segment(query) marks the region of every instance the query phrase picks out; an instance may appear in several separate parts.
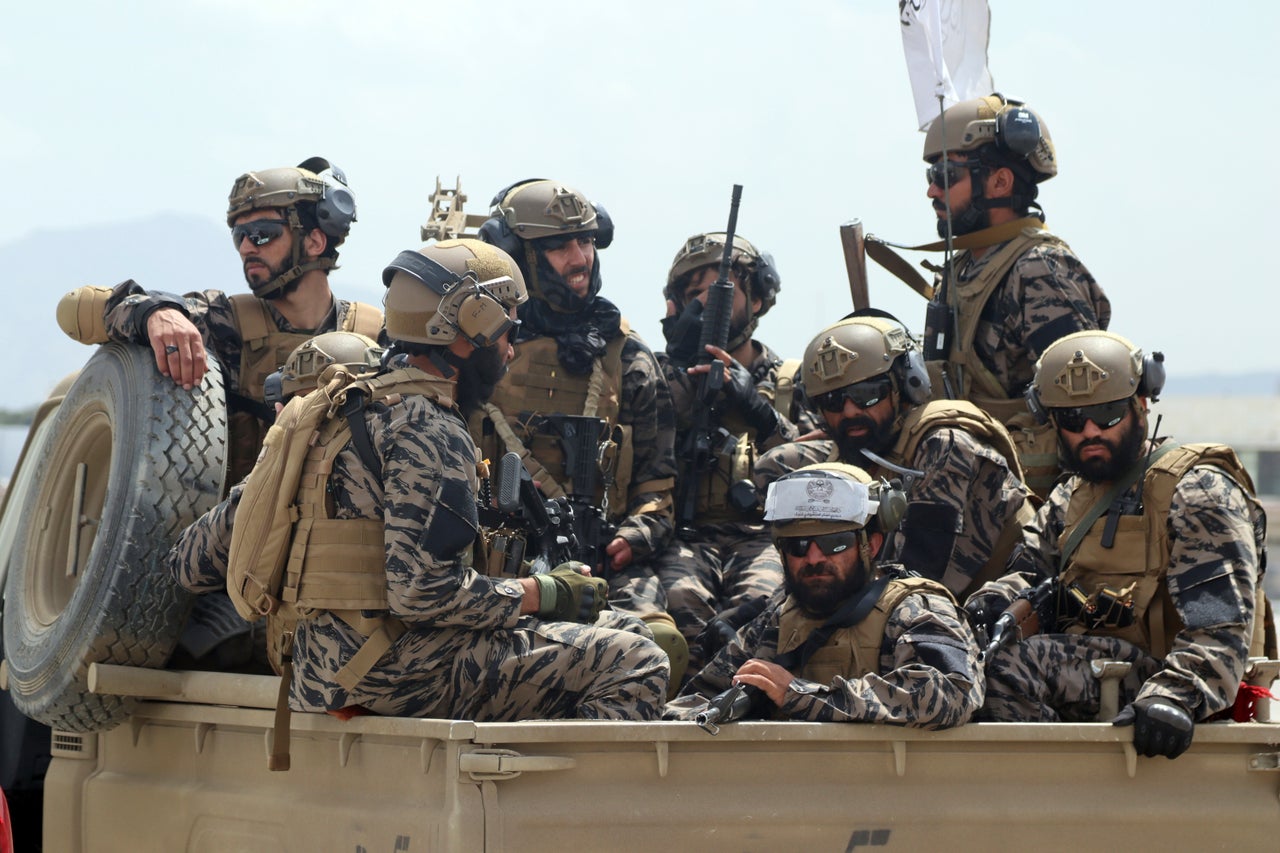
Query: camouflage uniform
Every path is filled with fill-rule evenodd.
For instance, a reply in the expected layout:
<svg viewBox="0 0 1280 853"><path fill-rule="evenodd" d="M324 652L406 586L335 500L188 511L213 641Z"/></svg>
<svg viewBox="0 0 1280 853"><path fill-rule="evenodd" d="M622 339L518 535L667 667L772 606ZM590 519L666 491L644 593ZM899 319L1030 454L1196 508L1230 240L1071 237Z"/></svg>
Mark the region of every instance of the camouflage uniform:
<svg viewBox="0 0 1280 853"><path fill-rule="evenodd" d="M1150 641L1140 644L1112 636L1101 636L1074 625L1073 633L1036 635L995 655L987 665L988 695L983 717L1000 721L1086 721L1095 718L1099 707L1099 684L1089 671L1090 660L1111 659L1133 662L1133 669L1121 684L1121 707L1139 699L1166 699L1187 710L1193 720L1203 720L1233 704L1255 634L1256 597L1265 542L1265 516L1257 502L1217 466L1197 465L1185 473L1175 486L1167 520L1170 557L1153 608L1168 600L1180 627L1163 659L1152 652ZM975 595L1007 600L1048 573L1057 573L1059 549L1073 493L1086 484L1077 476L1056 488L1025 532L1025 557L1032 561L1025 569L986 586Z"/></svg>
<svg viewBox="0 0 1280 853"><path fill-rule="evenodd" d="M882 454L893 462L925 473L908 492L909 511L902 527L894 533L885 551L923 576L942 582L952 593L962 598L975 584L1000 574L994 566L985 579L983 570L997 552L1014 544L1022 520L1028 519L1032 511L1028 492L1003 454L962 428L944 425L924 435L911 459L898 459L895 453ZM783 445L763 455L756 463L755 483L760 494L779 477L806 465L839 459L835 441L824 439ZM860 458L854 462L876 477L892 478L901 476Z"/></svg>
<svg viewBox="0 0 1280 853"><path fill-rule="evenodd" d="M717 613L756 598L768 598L782 584L782 565L761 521L750 519L730 520L699 518L691 534L678 534L657 559L657 571L667 597L667 609L690 644L690 673L696 672L704 663L700 646L693 642ZM681 445L685 431L691 428L691 415L697 403L695 385L688 373L659 354L676 413L677 447ZM767 345L751 340L756 357L747 367L760 396L772 403L782 361ZM793 440L815 426L812 414L804 410L799 395L793 397L789 413L780 413L777 430L755 449L759 452ZM730 424L730 432L754 436L753 431ZM800 415L804 427L798 427L789 417Z"/></svg>
<svg viewBox="0 0 1280 853"><path fill-rule="evenodd" d="M992 373L1009 398L1017 400L1031 381L1036 360L1052 342L1071 333L1087 329L1107 329L1112 311L1109 299L1078 257L1066 245L1038 244L1017 259L1008 273L982 307L973 346L978 358ZM954 262L959 282L969 282L979 277L988 262L998 255L1005 243L990 247L978 261L968 252L958 253Z"/></svg>
<svg viewBox="0 0 1280 853"><path fill-rule="evenodd" d="M352 691L343 690L334 675L365 642L364 636L326 610L299 624L294 645L294 677L289 706L300 711L328 711L356 705L379 714L503 721L534 718L653 719L660 710L669 677L666 655L651 642L638 635L519 616L522 592L518 582L480 576L462 561L476 535L476 452L460 416L422 396L412 395L387 406L370 407L365 414L374 449L384 470L381 484L364 466L351 442L337 454L330 482L335 518L385 519L388 613L409 628ZM181 584L197 592L215 589L225 581L227 552L239 489L187 531L169 555L169 565Z"/></svg>
<svg viewBox="0 0 1280 853"><path fill-rule="evenodd" d="M253 443L258 446L269 424L258 411L248 411L255 404L265 407L261 389L241 389L241 366L244 343L229 296L217 290L187 293L181 300L186 314L200 332L207 350L215 355L223 371L223 380L228 399L229 415L243 410L256 418L259 426ZM146 322L151 313L159 308L174 307L175 296L151 293L130 280L116 286L106 304L104 319L107 333L112 340L145 345L149 343ZM310 330L293 328L269 300L257 300L269 313L279 332L290 335L311 336L340 329L352 329L353 303L335 298L333 306L319 327ZM231 465L227 483L239 482L248 472L254 453L251 447L238 454L247 461ZM245 437L239 437L233 433L229 438L230 447L239 447Z"/></svg>
<svg viewBox="0 0 1280 853"><path fill-rule="evenodd" d="M967 622L959 616L954 600L944 594L914 593L903 598L888 618L877 672L858 678L835 677L825 685L797 677L789 685L784 702L776 709L781 716L797 720L883 723L923 728L940 729L965 724L982 705L984 685L977 659L977 646ZM703 669L686 685L679 698L667 704L664 719L691 720L707 707L708 699L729 688L736 671L752 657L771 662L777 655L781 614L794 603L779 596ZM900 567L884 566L883 571L900 572Z"/></svg>

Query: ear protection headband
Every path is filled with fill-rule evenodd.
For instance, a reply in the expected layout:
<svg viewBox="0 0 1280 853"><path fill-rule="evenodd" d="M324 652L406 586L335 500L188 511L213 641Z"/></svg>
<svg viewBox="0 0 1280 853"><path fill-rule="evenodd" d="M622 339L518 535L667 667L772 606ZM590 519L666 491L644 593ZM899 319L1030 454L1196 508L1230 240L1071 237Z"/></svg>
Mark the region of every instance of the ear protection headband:
<svg viewBox="0 0 1280 853"><path fill-rule="evenodd" d="M491 294L476 278L474 272L460 277L436 261L417 252L407 250L401 252L383 272L384 285L388 287L396 271L406 272L420 281L441 299L438 311L445 321L453 325L467 341L477 348L492 346L501 336L515 325L508 312L508 308ZM508 276L493 280L499 282L511 281Z"/></svg>

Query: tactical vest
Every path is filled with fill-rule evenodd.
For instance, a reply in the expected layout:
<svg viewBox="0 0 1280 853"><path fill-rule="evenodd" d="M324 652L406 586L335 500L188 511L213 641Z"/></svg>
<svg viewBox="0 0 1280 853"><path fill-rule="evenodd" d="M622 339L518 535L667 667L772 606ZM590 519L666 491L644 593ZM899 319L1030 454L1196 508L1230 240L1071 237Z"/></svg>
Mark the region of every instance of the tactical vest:
<svg viewBox="0 0 1280 853"><path fill-rule="evenodd" d="M945 597L955 603L952 594L938 582L918 577L906 577L890 580L869 615L857 624L835 630L824 646L813 654L796 676L822 684L829 684L837 676L851 680L870 674L881 674L880 657L889 618L905 597L914 593L931 593ZM812 632L824 623L825 619L807 617L790 596L780 609L777 654L782 655L800 647Z"/></svg>
<svg viewBox="0 0 1280 853"><path fill-rule="evenodd" d="M266 378L284 364L295 348L313 337L315 333L282 332L267 306L267 301L250 294L239 293L228 296L232 311L233 322L242 340L241 362L238 380L238 394L255 401L264 402ZM251 412L232 409L228 418L228 487L240 482L251 471L270 424ZM382 327L382 315L377 307L352 301L336 330L357 332L376 340Z"/></svg>
<svg viewBox="0 0 1280 853"><path fill-rule="evenodd" d="M968 254L956 256L946 274L947 299L954 319L954 329L947 360L927 362L927 367L936 395L945 388L942 376L944 366L956 398L971 401L1007 427L1014 440L1024 472L1024 481L1041 499L1046 498L1059 473L1057 434L1051 424L1035 424L1021 397L1011 398L995 376L982 362L973 348L984 308L997 287L1005 280L1016 261L1033 248L1043 244L1070 250L1065 241L1043 228L1027 227L997 250L974 279L961 282L955 274Z"/></svg>
<svg viewBox="0 0 1280 853"><path fill-rule="evenodd" d="M327 610L369 639L335 679L350 691L404 630L402 623L387 616L385 541L382 519L336 519L328 485L335 459L351 438L351 426L341 410L351 391L363 391L368 401L394 402L407 395L422 395L445 407L453 406L452 383L411 367L345 384L329 385L291 403L267 436L262 461L246 483L240 499L228 569L228 589L237 605L247 604L247 613L269 615L269 643L275 667L282 668L281 655L287 651L297 622ZM307 435L287 436L308 406L326 405L325 395L331 401L317 426ZM286 483L288 467L272 464L272 454L301 454L301 465L293 467L297 480ZM292 494L287 513L257 511ZM274 569L272 577L264 577L263 568ZM254 529L269 524L272 530Z"/></svg>
<svg viewBox="0 0 1280 853"><path fill-rule="evenodd" d="M889 461L910 468L923 438L938 429L949 427L961 429L989 446L1004 457L1012 473L1022 481L1023 474L1015 441L1005 427L989 414L970 402L959 400L937 400L914 408L907 414L895 445L888 456ZM1008 557L1021 538L1022 527L1034 518L1034 509L1030 502L1024 502L1019 514L1007 524L994 545L989 559L969 583L972 590L1003 575ZM875 476L893 477L893 472L878 470L876 465Z"/></svg>
<svg viewBox="0 0 1280 853"><path fill-rule="evenodd" d="M631 426L618 423L622 388L621 354L629 329L624 320L621 333L608 343L605 353L595 360L591 374L585 376L569 374L557 359L557 343L553 337L540 337L519 343L507 373L483 409L470 415L469 429L482 457L492 462L508 451L516 451L545 495L552 498L572 494L572 483L565 470L564 455L558 439L539 426L541 414L585 415L606 421L597 491L590 497L595 506L606 506L611 522L626 517L629 486L644 492L646 484L631 484L634 453Z"/></svg>
<svg viewBox="0 0 1280 853"><path fill-rule="evenodd" d="M1173 602L1166 579L1171 548L1168 535L1168 517L1175 488L1183 476L1194 466L1211 465L1221 470L1246 492L1248 503L1258 511L1252 481L1233 450L1223 444L1193 444L1176 446L1151 462L1142 487L1143 514L1119 516L1112 548L1104 548L1101 543L1107 516L1096 519L1072 555L1059 580L1064 596L1073 584L1096 605L1099 592L1132 608L1132 623L1124 627L1066 625L1065 632L1120 637L1162 659L1167 655L1178 632L1185 627ZM1110 486L1081 480L1071 495L1058 545L1061 549L1088 513L1106 494ZM1268 609L1262 582L1258 582L1254 623L1249 655L1274 657L1275 649L1265 649ZM1261 555L1266 542L1255 543ZM1059 619L1065 619L1060 597Z"/></svg>

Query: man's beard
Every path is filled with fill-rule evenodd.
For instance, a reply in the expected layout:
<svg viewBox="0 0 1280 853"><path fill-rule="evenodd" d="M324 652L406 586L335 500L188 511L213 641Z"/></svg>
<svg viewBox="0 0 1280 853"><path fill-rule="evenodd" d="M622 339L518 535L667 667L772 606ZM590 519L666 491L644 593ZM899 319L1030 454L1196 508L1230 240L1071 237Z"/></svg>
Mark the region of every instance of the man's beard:
<svg viewBox="0 0 1280 853"><path fill-rule="evenodd" d="M279 266L273 267L263 258L259 256L251 256L242 263L242 269L244 277L252 292L256 293L268 287L289 269L292 265L289 259L285 259ZM246 267L251 263L256 263L265 266L267 270L267 276L261 281L253 281ZM296 278L285 290L272 294L272 298L291 292L296 288L299 282Z"/></svg>
<svg viewBox="0 0 1280 853"><path fill-rule="evenodd" d="M466 413L477 409L490 398L498 383L506 374L507 368L500 353L500 348L507 345L504 340L498 345L478 349L458 367L457 394L459 407Z"/></svg>
<svg viewBox="0 0 1280 853"><path fill-rule="evenodd" d="M794 571L788 566L785 572L784 583L785 592L795 600L808 617L815 618L825 618L835 613L843 603L861 591L867 581L867 572L860 556L857 563L845 578L839 579L829 561L813 564L806 564ZM794 578L821 571L830 573L825 584L803 584Z"/></svg>
<svg viewBox="0 0 1280 853"><path fill-rule="evenodd" d="M841 461L864 465L865 461L861 456L861 450L867 449L878 453L889 447L893 441L893 420L880 422L866 415L859 415L852 418L842 418L835 430L828 426L828 433L832 434L839 450ZM863 436L849 436L846 431L851 428L864 428L869 431Z"/></svg>
<svg viewBox="0 0 1280 853"><path fill-rule="evenodd" d="M989 226L990 222L988 212L975 207L972 199L962 208L958 209L953 207L951 213L951 233L954 238L983 229ZM942 214L937 221L937 229L940 238L947 239L947 225L945 213L945 206L938 202L934 202L934 209Z"/></svg>
<svg viewBox="0 0 1280 853"><path fill-rule="evenodd" d="M1118 442L1114 443L1100 437L1083 440L1074 450L1066 449L1068 468L1076 472L1086 480L1093 483L1113 483L1135 464L1140 455L1145 437L1145 430L1141 428L1139 419L1134 417L1129 420ZM1080 454L1084 447L1099 445L1109 448L1110 458L1093 457L1082 461Z"/></svg>

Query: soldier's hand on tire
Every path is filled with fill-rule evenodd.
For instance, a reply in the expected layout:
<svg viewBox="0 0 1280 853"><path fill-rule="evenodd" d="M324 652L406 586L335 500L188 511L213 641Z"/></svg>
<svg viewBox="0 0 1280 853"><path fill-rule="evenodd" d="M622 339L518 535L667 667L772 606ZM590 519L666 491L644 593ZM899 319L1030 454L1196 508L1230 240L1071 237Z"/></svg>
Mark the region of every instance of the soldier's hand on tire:
<svg viewBox="0 0 1280 853"><path fill-rule="evenodd" d="M1134 747L1139 754L1149 757L1162 755L1173 760L1188 749L1193 740L1194 722L1187 712L1170 700L1159 698L1145 698L1137 700L1123 709L1111 722L1116 726L1134 725Z"/></svg>
<svg viewBox="0 0 1280 853"><path fill-rule="evenodd" d="M556 567L551 572L532 576L539 589L540 601L538 616L548 620L593 623L607 602L607 582L600 578L590 577L586 565L576 562L567 562Z"/></svg>
<svg viewBox="0 0 1280 853"><path fill-rule="evenodd" d="M147 317L146 324L148 339L153 350L159 371L187 390L195 388L207 370L206 353L200 332L182 312L172 308L158 308Z"/></svg>

